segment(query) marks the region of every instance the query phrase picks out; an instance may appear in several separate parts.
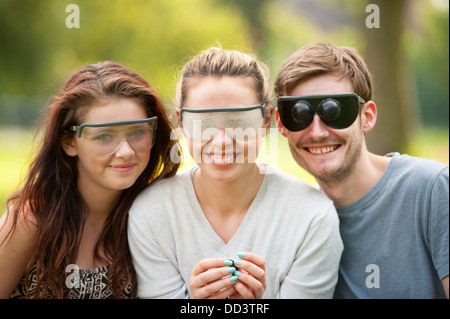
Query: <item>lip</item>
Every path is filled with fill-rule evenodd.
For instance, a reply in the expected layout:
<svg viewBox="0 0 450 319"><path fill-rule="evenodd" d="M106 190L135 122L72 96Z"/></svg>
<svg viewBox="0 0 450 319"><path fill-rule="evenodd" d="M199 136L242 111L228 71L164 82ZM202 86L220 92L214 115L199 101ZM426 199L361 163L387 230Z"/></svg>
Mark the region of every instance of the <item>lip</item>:
<svg viewBox="0 0 450 319"><path fill-rule="evenodd" d="M333 145L317 145L307 146L303 147L304 150L310 154L314 156L319 156L331 154L333 153L341 147L341 144L337 144Z"/></svg>
<svg viewBox="0 0 450 319"><path fill-rule="evenodd" d="M207 154L209 159L211 160L211 164L221 167L224 167L229 166L235 163L236 159L236 154L218 154L211 153Z"/></svg>
<svg viewBox="0 0 450 319"><path fill-rule="evenodd" d="M126 163L128 164L110 165L110 166L112 169L118 172L125 173L130 171L137 165L133 163Z"/></svg>

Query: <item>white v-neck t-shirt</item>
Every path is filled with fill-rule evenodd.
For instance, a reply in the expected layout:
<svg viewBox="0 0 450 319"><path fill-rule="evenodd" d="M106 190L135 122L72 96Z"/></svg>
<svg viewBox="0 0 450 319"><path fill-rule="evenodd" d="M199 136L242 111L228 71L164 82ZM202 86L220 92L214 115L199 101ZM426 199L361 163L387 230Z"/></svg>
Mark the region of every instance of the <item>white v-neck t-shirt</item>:
<svg viewBox="0 0 450 319"><path fill-rule="evenodd" d="M331 200L318 190L301 180L278 170L266 164L257 164L266 166L266 173L262 184L258 192L234 236L226 244L216 233L204 214L198 201L193 184L193 175L198 166L194 166L172 177L159 181L142 192L137 198L130 209L128 225L128 237L130 249L138 280L138 298L192 298L192 293L189 288L190 275L193 268L202 259L215 257L237 259L237 252L250 251L265 258L267 287L262 298L332 298L337 280L339 263L343 247L339 231L339 223L336 211Z"/></svg>

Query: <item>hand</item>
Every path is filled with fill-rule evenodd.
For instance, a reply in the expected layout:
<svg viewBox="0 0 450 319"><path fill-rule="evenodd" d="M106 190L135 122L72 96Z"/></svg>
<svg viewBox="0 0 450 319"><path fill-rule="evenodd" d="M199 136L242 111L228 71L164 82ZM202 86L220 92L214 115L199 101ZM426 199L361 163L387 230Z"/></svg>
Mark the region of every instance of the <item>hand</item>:
<svg viewBox="0 0 450 319"><path fill-rule="evenodd" d="M224 261L229 260L224 258L207 258L209 259L204 259L198 262L191 272L190 283L190 288L195 299L225 299L235 293L234 282L230 280L230 277L236 269L225 265Z"/></svg>
<svg viewBox="0 0 450 319"><path fill-rule="evenodd" d="M266 284L265 261L263 257L250 252L243 252L238 254L241 259L241 264L237 265L239 269L240 274L236 283L234 286L236 293L230 296L230 298L261 299L267 286Z"/></svg>

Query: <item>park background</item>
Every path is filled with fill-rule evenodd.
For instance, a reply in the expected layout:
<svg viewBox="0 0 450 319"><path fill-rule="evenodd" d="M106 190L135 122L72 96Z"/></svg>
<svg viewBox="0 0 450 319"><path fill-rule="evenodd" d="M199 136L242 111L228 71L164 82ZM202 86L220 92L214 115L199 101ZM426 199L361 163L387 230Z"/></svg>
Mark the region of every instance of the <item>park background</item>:
<svg viewBox="0 0 450 319"><path fill-rule="evenodd" d="M114 60L141 74L160 92L167 104L167 111L172 114L175 89L181 67L198 52L212 46L241 50L254 53L270 67L272 84L283 61L293 52L309 42L320 41L357 48L366 60L375 80L375 100L379 112L377 125L367 136L369 150L379 154L397 151L434 159L449 164L449 0L229 0L43 0L0 0L0 205L15 188L26 174L29 162L39 138L33 140L40 113L51 95L56 91L71 72L85 64L105 60ZM296 165L291 157L285 139L278 136L277 168L315 184L313 178ZM69 28L74 21L70 16L74 11L65 12L68 4L76 4L79 9L79 28ZM187 155L183 168L193 164ZM376 14L371 4L377 4L379 21ZM5 211L2 205L0 215Z"/></svg>

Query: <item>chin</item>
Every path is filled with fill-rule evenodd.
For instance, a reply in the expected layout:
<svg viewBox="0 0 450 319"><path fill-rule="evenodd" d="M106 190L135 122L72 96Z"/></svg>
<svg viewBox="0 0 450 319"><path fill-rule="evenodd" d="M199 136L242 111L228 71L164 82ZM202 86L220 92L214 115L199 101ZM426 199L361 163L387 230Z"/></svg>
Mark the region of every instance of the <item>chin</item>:
<svg viewBox="0 0 450 319"><path fill-rule="evenodd" d="M135 183L136 179L131 179L133 180L117 180L113 182L111 182L110 187L112 189L116 190L120 190L122 191L127 189L131 187Z"/></svg>

